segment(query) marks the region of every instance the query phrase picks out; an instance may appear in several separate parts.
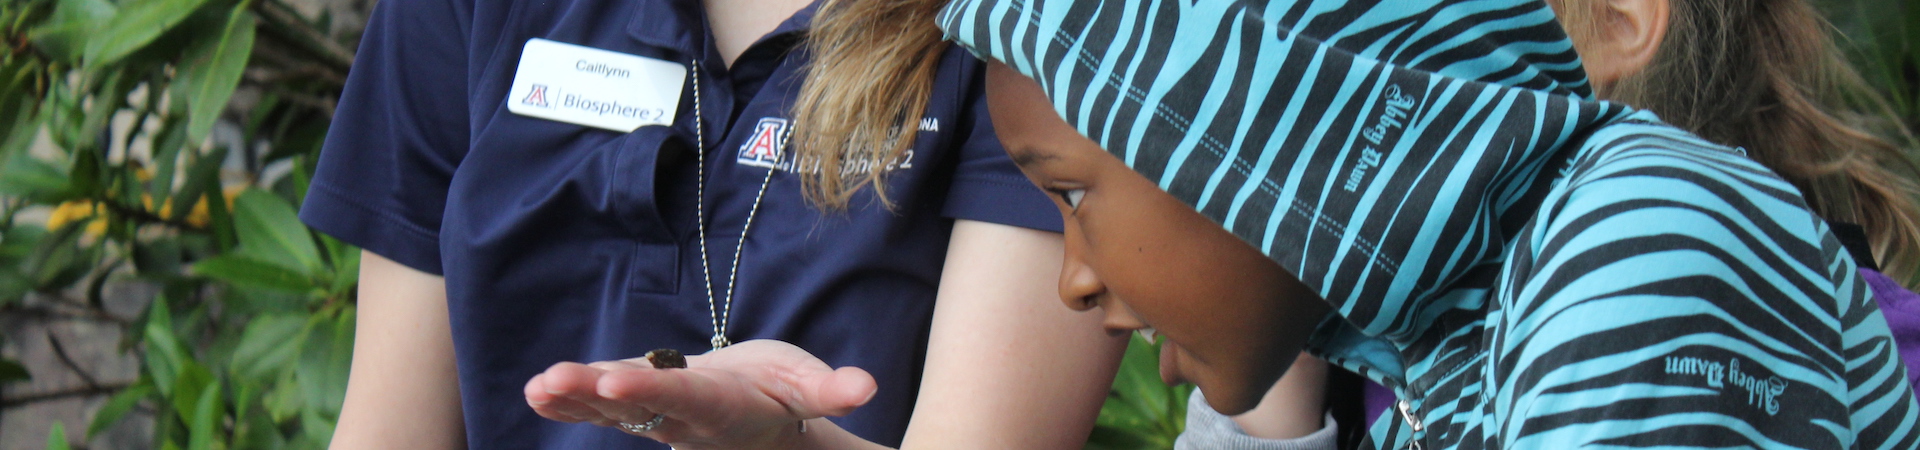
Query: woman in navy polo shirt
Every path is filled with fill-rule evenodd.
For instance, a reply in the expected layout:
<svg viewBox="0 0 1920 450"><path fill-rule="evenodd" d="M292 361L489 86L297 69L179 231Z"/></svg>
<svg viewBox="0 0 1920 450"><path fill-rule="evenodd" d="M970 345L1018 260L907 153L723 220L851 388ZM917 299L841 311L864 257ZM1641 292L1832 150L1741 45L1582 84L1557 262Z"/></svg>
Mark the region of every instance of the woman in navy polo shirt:
<svg viewBox="0 0 1920 450"><path fill-rule="evenodd" d="M367 30L302 216L314 228L365 248L353 374L333 444L335 448L665 448L612 427L544 420L529 407L528 381L557 362L626 359L663 346L694 354L731 342L765 338L792 342L834 365L866 368L881 388L863 407L845 418L810 423L888 445L900 445L912 412L914 441L1023 447L1077 447L1085 437L1107 383L1121 342L1100 332L1097 317L1053 308L1059 220L1049 203L1007 160L985 116L980 63L955 48L940 54L923 116L904 120L918 130L909 152L885 167L850 167L882 174L889 207L867 188L839 212L820 214L803 197L799 176L822 165L792 158L790 110L809 62L801 44L815 10L806 0L677 2L668 0L388 0L380 4Z"/></svg>

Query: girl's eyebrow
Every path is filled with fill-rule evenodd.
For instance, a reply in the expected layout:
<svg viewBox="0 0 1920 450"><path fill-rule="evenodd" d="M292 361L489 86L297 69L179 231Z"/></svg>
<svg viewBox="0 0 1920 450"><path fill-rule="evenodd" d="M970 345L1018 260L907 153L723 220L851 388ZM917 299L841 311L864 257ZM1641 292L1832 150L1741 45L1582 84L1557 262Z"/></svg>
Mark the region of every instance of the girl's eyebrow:
<svg viewBox="0 0 1920 450"><path fill-rule="evenodd" d="M1017 166L1026 167L1031 167L1043 163L1059 160L1060 156L1046 152L1036 151L1029 149L1023 148L1017 150L1011 149L1009 150L1011 158Z"/></svg>

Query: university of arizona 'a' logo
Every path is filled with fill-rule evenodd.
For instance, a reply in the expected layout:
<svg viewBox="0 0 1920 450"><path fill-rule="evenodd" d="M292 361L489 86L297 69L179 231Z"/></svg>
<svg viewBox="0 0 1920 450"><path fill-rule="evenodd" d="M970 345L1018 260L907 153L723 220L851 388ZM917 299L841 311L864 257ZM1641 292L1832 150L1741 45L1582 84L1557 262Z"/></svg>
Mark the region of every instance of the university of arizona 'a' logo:
<svg viewBox="0 0 1920 450"><path fill-rule="evenodd" d="M546 98L547 86L542 84L533 84L528 95L522 101L521 103L540 107L550 107Z"/></svg>
<svg viewBox="0 0 1920 450"><path fill-rule="evenodd" d="M742 165L746 165L770 168L778 168L784 147L788 123L786 119L769 117L760 119L751 138L739 149L737 161Z"/></svg>

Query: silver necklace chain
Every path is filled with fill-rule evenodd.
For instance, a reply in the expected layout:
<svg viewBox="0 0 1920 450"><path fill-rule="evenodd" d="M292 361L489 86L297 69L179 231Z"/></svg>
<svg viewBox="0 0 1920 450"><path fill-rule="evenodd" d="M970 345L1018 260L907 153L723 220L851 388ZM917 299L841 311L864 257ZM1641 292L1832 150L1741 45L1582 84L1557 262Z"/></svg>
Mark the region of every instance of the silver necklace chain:
<svg viewBox="0 0 1920 450"><path fill-rule="evenodd" d="M702 270L713 330L710 344L715 351L732 343L726 336L740 260L746 237L775 170L770 167L755 197L737 242L728 276L724 303L717 302L714 292L707 249L704 188L706 184L705 165L704 117L701 106L700 69L698 60L691 61L695 102L696 150L698 168L696 214L699 244L702 261ZM784 130L779 140L783 144L787 137Z"/></svg>

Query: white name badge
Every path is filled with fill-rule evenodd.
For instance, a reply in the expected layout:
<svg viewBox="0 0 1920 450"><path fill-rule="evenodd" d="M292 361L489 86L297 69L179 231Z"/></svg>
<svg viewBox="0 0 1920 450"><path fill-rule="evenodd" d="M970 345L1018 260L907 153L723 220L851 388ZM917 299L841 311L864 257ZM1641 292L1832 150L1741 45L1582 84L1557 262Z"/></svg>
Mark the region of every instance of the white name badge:
<svg viewBox="0 0 1920 450"><path fill-rule="evenodd" d="M624 132L648 125L670 125L674 120L687 70L684 66L667 61L535 38L525 44L508 98L509 111L521 115Z"/></svg>

